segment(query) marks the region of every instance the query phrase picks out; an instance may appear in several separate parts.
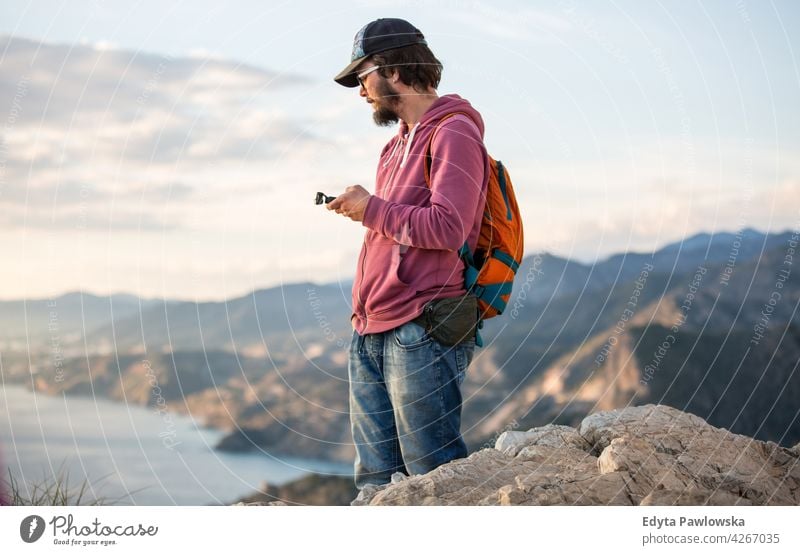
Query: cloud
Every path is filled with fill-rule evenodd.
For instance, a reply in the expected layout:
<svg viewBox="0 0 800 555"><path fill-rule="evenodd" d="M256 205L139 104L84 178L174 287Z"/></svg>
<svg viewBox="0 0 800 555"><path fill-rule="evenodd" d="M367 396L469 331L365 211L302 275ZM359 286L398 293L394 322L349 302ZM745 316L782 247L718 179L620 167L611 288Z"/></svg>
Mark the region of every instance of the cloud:
<svg viewBox="0 0 800 555"><path fill-rule="evenodd" d="M22 82L27 88L19 124L37 124L43 121L68 123L85 114L99 115L114 122L132 122L145 109L191 114L199 110L206 111L214 106L197 105L197 101L208 100L202 95L214 92L217 102L230 103L258 92L271 93L309 82L307 78L297 75L273 73L257 67L226 60L195 57L173 57L142 52L104 48L83 44L51 44L10 36L0 36L0 51L5 51L0 77L0 99L13 98Z"/></svg>
<svg viewBox="0 0 800 555"><path fill-rule="evenodd" d="M76 222L85 229L123 230L138 229L164 229L165 220L139 213L182 201L188 210L201 186L206 194L204 201L213 202L214 190L243 193L253 190L254 174L263 175L265 166L279 160L292 161L293 152L319 148L331 142L311 131L303 118L284 109L287 100L314 85L312 80L303 76L276 72L195 51L190 57L173 57L120 49L109 44L53 44L9 36L0 36L0 119L0 168L0 207L24 209L23 214L6 214L0 221L0 227L69 227ZM186 214L175 209L167 229L182 227ZM108 217L110 204L121 203L140 205L143 210L115 207L113 219ZM209 184L209 168L222 169L223 178Z"/></svg>
<svg viewBox="0 0 800 555"><path fill-rule="evenodd" d="M81 206L70 205L59 206L57 210L45 211L47 210L29 211L25 210L0 212L0 228L23 228L46 229L52 231L96 231L101 232L118 231L155 232L170 231L175 229L179 226L173 221L161 218L145 211L137 212L123 207L111 213L105 205L103 211L94 211L90 212Z"/></svg>

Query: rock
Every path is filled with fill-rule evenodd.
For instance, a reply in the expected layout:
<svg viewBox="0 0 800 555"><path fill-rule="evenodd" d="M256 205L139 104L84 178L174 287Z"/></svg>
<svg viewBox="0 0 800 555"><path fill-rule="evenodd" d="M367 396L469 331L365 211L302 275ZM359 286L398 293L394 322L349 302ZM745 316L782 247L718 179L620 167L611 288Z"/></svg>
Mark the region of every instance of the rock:
<svg viewBox="0 0 800 555"><path fill-rule="evenodd" d="M593 414L584 419L577 430L566 426L549 425L524 432L506 432L499 437L494 448L484 449L439 467L428 474L400 478L387 485L365 487L352 505L800 505L800 452L713 427L700 418L663 405L647 405Z"/></svg>
<svg viewBox="0 0 800 555"><path fill-rule="evenodd" d="M609 445L612 439L626 433L635 436L642 436L653 434L669 437L673 429L687 430L708 426L704 420L698 417L664 405L647 405L640 407L635 407L601 412L590 415L582 421L578 433L592 445L598 454Z"/></svg>
<svg viewBox="0 0 800 555"><path fill-rule="evenodd" d="M314 474L309 474L291 482L278 486L272 485L265 481L261 483L258 492L238 500L233 504L240 505L348 505L357 493L352 476L333 476Z"/></svg>
<svg viewBox="0 0 800 555"><path fill-rule="evenodd" d="M495 449L514 457L521 449L529 445L545 445L555 447L569 446L584 450L586 446L586 442L577 432L574 428L560 425L549 425L539 428L535 428L525 432L507 431L500 435L495 444Z"/></svg>
<svg viewBox="0 0 800 555"><path fill-rule="evenodd" d="M670 490L663 488L654 490L645 497L640 504L641 506L666 505L691 505L695 506L704 505L728 506L735 505L754 505L751 501L728 492L700 490L696 488L683 491Z"/></svg>
<svg viewBox="0 0 800 555"><path fill-rule="evenodd" d="M384 489L389 485L380 486L372 484L367 484L360 490L357 496L350 504L353 506L367 505L368 504L367 500L372 498L376 493L382 489Z"/></svg>

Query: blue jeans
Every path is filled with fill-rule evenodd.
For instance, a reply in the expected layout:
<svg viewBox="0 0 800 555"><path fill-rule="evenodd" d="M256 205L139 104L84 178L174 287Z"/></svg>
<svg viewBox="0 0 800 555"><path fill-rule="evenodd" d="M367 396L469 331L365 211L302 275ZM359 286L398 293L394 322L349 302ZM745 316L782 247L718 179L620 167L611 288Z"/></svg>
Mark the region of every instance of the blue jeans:
<svg viewBox="0 0 800 555"><path fill-rule="evenodd" d="M444 346L432 338L422 326L411 322L382 333L360 335L354 330L349 353L350 410L351 428L356 450L354 469L355 486L361 490L365 484L388 484L393 473L402 472L408 475L426 473L449 461L467 456L467 449L460 432L462 398L460 389L475 349L474 338L453 347Z"/></svg>

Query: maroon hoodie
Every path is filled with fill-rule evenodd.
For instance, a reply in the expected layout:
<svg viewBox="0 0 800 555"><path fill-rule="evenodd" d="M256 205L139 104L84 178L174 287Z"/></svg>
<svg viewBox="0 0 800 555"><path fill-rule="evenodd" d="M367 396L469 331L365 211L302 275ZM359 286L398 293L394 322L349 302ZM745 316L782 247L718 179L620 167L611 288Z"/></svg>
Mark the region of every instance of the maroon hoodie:
<svg viewBox="0 0 800 555"><path fill-rule="evenodd" d="M401 120L399 131L382 150L377 170L375 194L369 197L362 223L367 229L358 262L352 293L353 314L350 322L360 335L383 332L403 324L421 314L424 304L432 299L464 295L464 264L457 252L466 239L473 252L479 235L490 169L487 152L483 143L484 128L481 116L466 100L453 93L437 98L409 133L408 125ZM436 131L432 145L431 186L427 186L424 174L425 151L432 133L442 117L453 112L465 112L471 116L457 115L450 118Z"/></svg>

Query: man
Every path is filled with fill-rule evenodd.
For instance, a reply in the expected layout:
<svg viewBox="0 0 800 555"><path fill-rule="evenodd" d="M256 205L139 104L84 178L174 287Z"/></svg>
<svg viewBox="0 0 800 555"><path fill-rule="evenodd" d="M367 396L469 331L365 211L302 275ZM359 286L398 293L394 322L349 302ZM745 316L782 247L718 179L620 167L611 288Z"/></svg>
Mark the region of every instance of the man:
<svg viewBox="0 0 800 555"><path fill-rule="evenodd" d="M352 185L326 207L367 227L352 292L354 330L349 357L351 427L356 448L355 487L389 482L393 473L421 474L468 453L460 432L462 398L460 388L475 350L475 333L453 346L435 339L422 313L433 299L465 300L464 265L457 252L466 240L474 252L479 236L490 169L483 138L483 123L480 114L465 100L454 94L437 96L442 66L430 50L422 33L408 22L400 19L378 19L365 26L356 34L350 63L334 80L345 87L359 87L360 96L372 105L374 123L385 126L400 122L399 131L383 148L378 165L374 196L359 185ZM426 180L425 160L430 154L429 184ZM460 112L438 125L444 115Z"/></svg>

